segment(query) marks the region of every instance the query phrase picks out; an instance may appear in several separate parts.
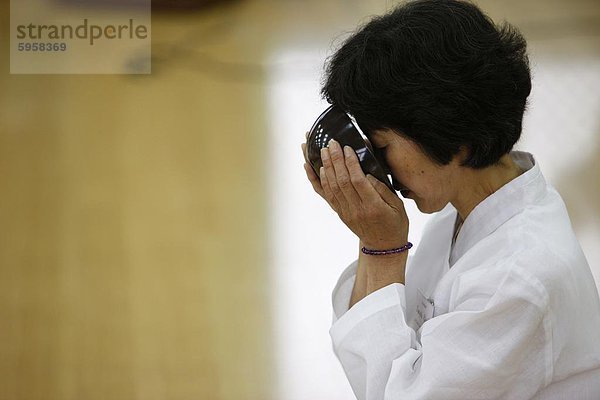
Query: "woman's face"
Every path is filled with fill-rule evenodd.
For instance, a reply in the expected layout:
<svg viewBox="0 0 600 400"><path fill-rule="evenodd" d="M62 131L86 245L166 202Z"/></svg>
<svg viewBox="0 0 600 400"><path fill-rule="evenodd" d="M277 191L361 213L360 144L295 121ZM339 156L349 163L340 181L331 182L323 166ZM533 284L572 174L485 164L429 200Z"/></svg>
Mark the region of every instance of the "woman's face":
<svg viewBox="0 0 600 400"><path fill-rule="evenodd" d="M455 197L456 193L460 167L455 157L448 165L440 165L428 157L416 143L390 130L377 130L370 135L370 140L373 146L379 149L390 169L395 189L400 190L403 197L413 199L421 212L428 213L436 212L442 209Z"/></svg>

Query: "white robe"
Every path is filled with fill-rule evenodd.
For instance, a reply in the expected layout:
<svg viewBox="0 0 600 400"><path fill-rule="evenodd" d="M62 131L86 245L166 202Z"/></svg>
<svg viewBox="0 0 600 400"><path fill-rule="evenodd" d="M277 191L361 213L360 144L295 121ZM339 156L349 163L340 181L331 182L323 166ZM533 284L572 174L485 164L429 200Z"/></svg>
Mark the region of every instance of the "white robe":
<svg viewBox="0 0 600 400"><path fill-rule="evenodd" d="M426 228L417 250L411 257L407 268L405 285L394 283L371 293L348 310L357 267L356 260L343 272L333 292L333 322L330 332L334 349L358 400L545 399L591 400L600 398L600 304L596 287L587 262L573 231L564 203L554 188L546 182L532 155L513 151L510 156L526 171L481 202L466 218L452 250L451 243L457 212L450 204L434 216ZM426 299L433 303L433 317L420 324L416 304Z"/></svg>

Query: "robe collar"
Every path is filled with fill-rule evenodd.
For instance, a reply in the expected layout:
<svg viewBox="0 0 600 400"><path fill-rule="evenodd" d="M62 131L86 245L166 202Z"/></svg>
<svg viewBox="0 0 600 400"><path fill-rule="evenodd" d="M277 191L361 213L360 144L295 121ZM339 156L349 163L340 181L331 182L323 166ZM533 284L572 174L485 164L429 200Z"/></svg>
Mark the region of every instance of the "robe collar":
<svg viewBox="0 0 600 400"><path fill-rule="evenodd" d="M533 156L529 153L517 151L509 153L513 159L525 172L506 184L486 198L475 207L467 217L463 224L450 254L450 267L479 241L488 236L513 216L522 211L529 205L537 202L544 196L547 187L546 182ZM454 216L458 213L454 209Z"/></svg>

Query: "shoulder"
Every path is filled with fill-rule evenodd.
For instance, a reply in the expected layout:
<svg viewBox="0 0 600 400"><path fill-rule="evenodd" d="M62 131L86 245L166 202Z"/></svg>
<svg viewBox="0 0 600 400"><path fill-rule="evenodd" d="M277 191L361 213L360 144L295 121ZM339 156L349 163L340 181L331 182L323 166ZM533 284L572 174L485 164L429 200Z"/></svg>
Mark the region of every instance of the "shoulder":
<svg viewBox="0 0 600 400"><path fill-rule="evenodd" d="M560 195L552 186L547 185L548 190L534 203L529 204L500 225L488 235L474 245L466 252L464 261L468 262L474 259L489 265L514 265L522 267L535 275L551 274L559 269L589 268L575 234L565 205Z"/></svg>
<svg viewBox="0 0 600 400"><path fill-rule="evenodd" d="M538 202L527 207L507 221L490 236L490 241L499 241L506 244L505 248L500 251L501 257L509 263L521 267L544 282L548 282L562 279L568 275L585 273L590 270L578 240L575 234L565 205L561 197L555 189L549 185L545 195Z"/></svg>
<svg viewBox="0 0 600 400"><path fill-rule="evenodd" d="M586 285L585 281L593 281L589 266L572 228L566 208L559 194L550 185L547 193L537 202L525 208L501 225L493 232L474 245L453 267L457 269L456 283L464 289L471 285L488 285L487 292L492 293L499 290L510 291L509 287L518 287L547 302L553 297L564 297L565 292L572 291L581 295L595 296L595 285ZM580 293L584 286L587 293Z"/></svg>
<svg viewBox="0 0 600 400"><path fill-rule="evenodd" d="M545 313L550 303L550 292L546 284L541 279L526 268L510 259L505 259L458 273L452 283L452 292L449 303L449 310L475 310L491 302L524 303L530 304L539 309L541 313Z"/></svg>

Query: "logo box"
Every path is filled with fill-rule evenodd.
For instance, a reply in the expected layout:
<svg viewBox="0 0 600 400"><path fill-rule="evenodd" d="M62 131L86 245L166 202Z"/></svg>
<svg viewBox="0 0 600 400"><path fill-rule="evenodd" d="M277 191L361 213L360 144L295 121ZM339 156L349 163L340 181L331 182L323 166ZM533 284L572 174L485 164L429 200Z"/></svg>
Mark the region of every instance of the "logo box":
<svg viewBox="0 0 600 400"><path fill-rule="evenodd" d="M151 74L151 7L150 0L137 0L120 4L98 1L88 1L77 4L67 1L60 2L49 0L11 0L10 70L13 74Z"/></svg>

